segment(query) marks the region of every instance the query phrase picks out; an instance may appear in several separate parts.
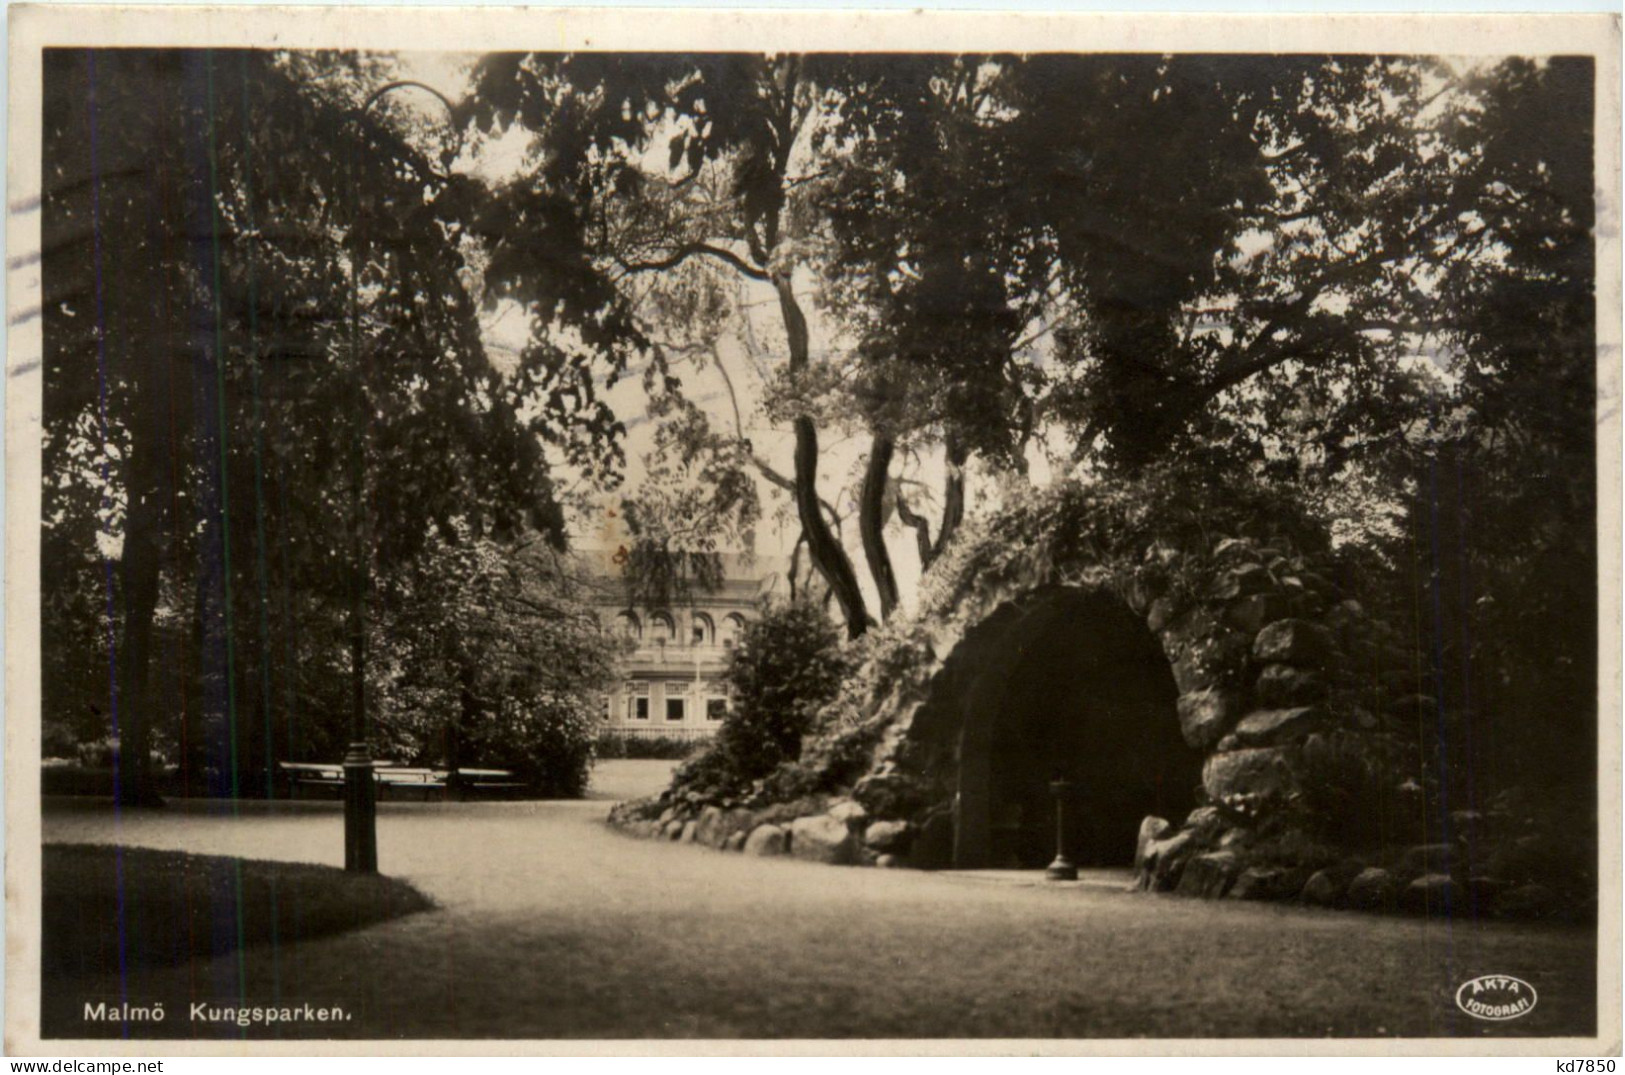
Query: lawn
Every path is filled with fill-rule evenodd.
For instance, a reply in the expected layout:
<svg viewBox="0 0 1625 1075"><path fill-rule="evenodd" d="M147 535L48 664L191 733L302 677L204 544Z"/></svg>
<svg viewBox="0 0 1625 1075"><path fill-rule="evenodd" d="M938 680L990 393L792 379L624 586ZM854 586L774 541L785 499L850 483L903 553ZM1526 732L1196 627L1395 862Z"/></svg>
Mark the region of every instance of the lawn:
<svg viewBox="0 0 1625 1075"><path fill-rule="evenodd" d="M99 845L47 845L43 850L42 974L47 980L109 974L220 956L254 946L286 944L339 933L431 908L432 902L411 886L392 878L349 874L331 867Z"/></svg>
<svg viewBox="0 0 1625 1075"><path fill-rule="evenodd" d="M242 1029L169 1019L162 1027L134 1026L135 1037L550 1038L854 1038L1391 1037L1463 1038L1591 1034L1596 1024L1596 930L1581 926L1380 916L1233 901L1197 901L1105 888L1012 887L949 874L842 868L716 852L692 845L627 838L605 827L603 802L400 804L379 813L380 863L434 899L437 910L299 944L255 945L229 956L48 982L44 995L46 1037L117 1035L121 1027L86 1024L81 1009L91 999L163 1000L177 1013L196 1001L339 1005L354 1016L343 1024ZM343 827L336 803L245 804L239 817L192 804L120 816L118 834L126 843L247 857L341 856ZM1539 989L1539 1006L1526 1018L1491 1024L1460 1013L1453 999L1461 983L1480 974L1515 975ZM81 844L112 832L112 813L66 803L46 810L46 838Z"/></svg>

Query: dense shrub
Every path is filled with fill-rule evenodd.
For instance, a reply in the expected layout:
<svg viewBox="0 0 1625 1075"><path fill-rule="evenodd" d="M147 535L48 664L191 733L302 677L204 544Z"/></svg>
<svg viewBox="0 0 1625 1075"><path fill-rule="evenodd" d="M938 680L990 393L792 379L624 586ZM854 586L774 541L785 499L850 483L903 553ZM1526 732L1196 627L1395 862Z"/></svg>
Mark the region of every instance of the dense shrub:
<svg viewBox="0 0 1625 1075"><path fill-rule="evenodd" d="M708 795L735 795L782 764L799 758L803 736L814 727L819 709L832 701L853 665L837 626L817 607L808 603L794 603L775 607L746 628L738 645L731 654L725 676L735 703L710 748L679 769L674 786Z"/></svg>
<svg viewBox="0 0 1625 1075"><path fill-rule="evenodd" d="M697 753L707 745L707 741L663 736L651 737L619 735L611 732L601 732L595 745L594 755L596 759L667 760L685 759Z"/></svg>

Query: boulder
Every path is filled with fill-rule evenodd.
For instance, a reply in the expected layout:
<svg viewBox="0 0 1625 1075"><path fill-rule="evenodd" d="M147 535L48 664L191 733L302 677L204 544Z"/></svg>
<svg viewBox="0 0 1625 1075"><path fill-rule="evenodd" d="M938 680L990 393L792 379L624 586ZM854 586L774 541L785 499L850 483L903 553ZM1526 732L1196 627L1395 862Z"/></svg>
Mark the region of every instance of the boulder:
<svg viewBox="0 0 1625 1075"><path fill-rule="evenodd" d="M828 864L851 864L856 858L856 843L845 821L826 813L797 819L791 824L789 852L793 858Z"/></svg>
<svg viewBox="0 0 1625 1075"><path fill-rule="evenodd" d="M1153 633L1160 633L1171 624L1178 614L1179 607L1170 597L1159 597L1152 602L1147 613L1147 626Z"/></svg>
<svg viewBox="0 0 1625 1075"><path fill-rule="evenodd" d="M707 806L701 813L695 824L693 840L710 847L720 847L727 835L724 810L716 806Z"/></svg>
<svg viewBox="0 0 1625 1075"><path fill-rule="evenodd" d="M913 831L907 822L888 820L870 822L865 831L863 843L868 847L880 853L894 853L906 850L913 836Z"/></svg>
<svg viewBox="0 0 1625 1075"><path fill-rule="evenodd" d="M1345 860L1314 872L1305 883L1300 896L1305 903L1326 907L1341 906L1353 881L1364 869L1364 864L1353 860Z"/></svg>
<svg viewBox="0 0 1625 1075"><path fill-rule="evenodd" d="M1346 891L1345 887L1339 883L1334 873L1328 869L1322 869L1311 875L1305 883L1300 895L1303 902L1317 906L1330 907L1335 906L1343 897Z"/></svg>
<svg viewBox="0 0 1625 1075"><path fill-rule="evenodd" d="M1177 687L1182 694L1215 686L1246 658L1248 637L1225 626L1218 613L1206 606L1198 606L1177 619L1161 632L1161 640Z"/></svg>
<svg viewBox="0 0 1625 1075"><path fill-rule="evenodd" d="M1288 708L1318 704L1326 699L1328 690L1325 679L1319 672L1283 663L1271 663L1262 670L1256 684L1256 695L1261 705L1277 708Z"/></svg>
<svg viewBox="0 0 1625 1075"><path fill-rule="evenodd" d="M1281 867L1270 867L1254 866L1241 871L1228 894L1231 899L1254 900L1285 900L1296 896L1304 886L1306 871Z"/></svg>
<svg viewBox="0 0 1625 1075"><path fill-rule="evenodd" d="M1457 858L1459 850L1455 845L1447 843L1435 843L1414 846L1406 850L1398 866L1398 871L1403 878L1409 879L1432 873L1449 873Z"/></svg>
<svg viewBox="0 0 1625 1075"><path fill-rule="evenodd" d="M1135 614L1141 616L1147 615L1154 600L1166 590L1166 578L1151 568L1132 577L1124 588L1123 596L1124 600Z"/></svg>
<svg viewBox="0 0 1625 1075"><path fill-rule="evenodd" d="M680 819L674 818L665 823L661 831L662 836L669 840L676 841L681 837L685 827L685 822Z"/></svg>
<svg viewBox="0 0 1625 1075"><path fill-rule="evenodd" d="M1183 867L1175 894L1188 897L1215 899L1223 897L1235 881L1238 870L1238 859L1232 852L1219 851L1191 856Z"/></svg>
<svg viewBox="0 0 1625 1075"><path fill-rule="evenodd" d="M1238 700L1232 692L1210 688L1182 694L1176 703L1181 730L1185 740L1190 746L1198 748L1210 745L1222 735L1239 710Z"/></svg>
<svg viewBox="0 0 1625 1075"><path fill-rule="evenodd" d="M695 841L698 825L697 820L693 820L685 822L679 834L679 841L685 843L691 843Z"/></svg>
<svg viewBox="0 0 1625 1075"><path fill-rule="evenodd" d="M1198 843L1208 846L1216 842L1219 835L1226 828L1226 823L1219 810L1212 806L1203 806L1192 810L1187 817L1182 828L1192 833Z"/></svg>
<svg viewBox="0 0 1625 1075"><path fill-rule="evenodd" d="M1245 633L1248 638L1253 637L1267 624L1286 615L1288 610L1285 599L1277 593L1256 593L1233 600L1226 607L1223 618L1227 625Z"/></svg>
<svg viewBox="0 0 1625 1075"><path fill-rule="evenodd" d="M1460 896L1456 884L1448 873L1429 873L1412 880L1403 891L1402 900L1404 908L1415 913L1434 914L1451 914L1460 909Z"/></svg>
<svg viewBox="0 0 1625 1075"><path fill-rule="evenodd" d="M1177 689L1186 694L1214 687L1229 676L1245 659L1245 649L1240 635L1216 625L1210 633L1198 634L1182 647L1180 655L1169 664Z"/></svg>
<svg viewBox="0 0 1625 1075"><path fill-rule="evenodd" d="M827 814L846 824L850 828L861 828L863 823L868 817L868 811L859 803L849 800L841 800L828 807Z"/></svg>
<svg viewBox="0 0 1625 1075"><path fill-rule="evenodd" d="M1171 828L1171 824L1166 820L1152 815L1143 819L1138 831L1134 861L1135 870L1143 870L1151 846L1166 835Z"/></svg>
<svg viewBox="0 0 1625 1075"><path fill-rule="evenodd" d="M853 799L863 805L872 816L891 817L911 816L927 802L927 792L917 778L902 772L886 772L868 775L859 780L852 790Z"/></svg>
<svg viewBox="0 0 1625 1075"><path fill-rule="evenodd" d="M1219 848L1233 850L1245 847L1252 843L1255 838L1254 834L1251 830L1244 828L1228 828L1222 834L1218 842Z"/></svg>
<svg viewBox="0 0 1625 1075"><path fill-rule="evenodd" d="M1363 910L1388 910L1393 908L1398 898L1399 882L1388 870L1372 867L1362 871L1350 881L1346 896L1348 904L1352 907Z"/></svg>
<svg viewBox="0 0 1625 1075"><path fill-rule="evenodd" d="M736 852L741 850L746 842L748 834L743 830L733 832L724 841L722 849L729 852Z"/></svg>
<svg viewBox="0 0 1625 1075"><path fill-rule="evenodd" d="M1258 558L1259 554L1253 542L1246 538L1222 538L1214 547L1212 554L1213 559L1218 562L1253 562Z"/></svg>
<svg viewBox="0 0 1625 1075"><path fill-rule="evenodd" d="M1260 630L1254 641L1252 652L1255 659L1261 662L1311 667L1321 667L1330 659L1332 647L1328 633L1320 626L1301 619L1283 619L1269 624Z"/></svg>
<svg viewBox="0 0 1625 1075"><path fill-rule="evenodd" d="M1142 878L1143 886L1156 891L1169 891L1177 886L1186 861L1197 848L1191 833L1180 831L1166 839L1152 843L1147 852Z"/></svg>
<svg viewBox="0 0 1625 1075"><path fill-rule="evenodd" d="M1228 600L1266 592L1274 587L1274 580L1267 569L1257 563L1246 563L1225 571L1215 579L1209 590L1209 597L1214 600Z"/></svg>
<svg viewBox="0 0 1625 1075"><path fill-rule="evenodd" d="M1222 801L1232 796L1244 794L1266 795L1286 792L1291 786L1290 774L1281 751L1275 748L1236 749L1212 755L1203 763L1203 786L1210 800Z"/></svg>
<svg viewBox="0 0 1625 1075"><path fill-rule="evenodd" d="M750 832L742 847L744 854L764 857L783 855L787 850L788 834L778 825L764 824L757 827Z"/></svg>
<svg viewBox="0 0 1625 1075"><path fill-rule="evenodd" d="M905 865L898 855L887 853L879 855L875 860L874 865L879 868L886 869L902 868Z"/></svg>
<svg viewBox="0 0 1625 1075"><path fill-rule="evenodd" d="M1241 746L1256 746L1284 742L1304 735L1326 723L1324 712L1318 708L1305 706L1287 709L1263 710L1254 711L1241 719L1236 725L1234 733Z"/></svg>

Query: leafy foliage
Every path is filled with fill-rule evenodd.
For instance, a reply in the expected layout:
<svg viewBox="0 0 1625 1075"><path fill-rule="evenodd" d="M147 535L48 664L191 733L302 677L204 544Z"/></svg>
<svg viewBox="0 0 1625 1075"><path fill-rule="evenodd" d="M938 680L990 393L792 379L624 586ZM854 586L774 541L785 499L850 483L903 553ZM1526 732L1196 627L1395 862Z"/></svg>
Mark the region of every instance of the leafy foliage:
<svg viewBox="0 0 1625 1075"><path fill-rule="evenodd" d="M434 533L410 569L389 580L388 611L376 629L391 644L374 667L377 736L393 756L451 765L514 768L537 790L553 796L576 796L584 790L604 691L614 670L615 644L599 632L595 614L561 564L538 540L519 550L473 536L460 525L452 542Z"/></svg>
<svg viewBox="0 0 1625 1075"><path fill-rule="evenodd" d="M443 170L445 133L375 93L387 64L372 56L169 50L53 50L47 54L43 209L46 469L46 579L61 582L65 600L47 608L47 635L97 641L66 651L104 661L99 714L125 750L129 786L149 785L144 769L160 711L185 763L222 795L270 787L274 759L333 749L348 736L368 663L364 631L374 578L410 570L430 539L464 528L471 539L563 541L563 517L551 480L548 451L613 467L619 425L559 379L588 364L540 351L504 372L486 358L477 317L479 183ZM81 711L79 666L47 669L46 710L59 722ZM153 704L172 685L181 704Z"/></svg>
<svg viewBox="0 0 1625 1075"><path fill-rule="evenodd" d="M852 666L838 631L820 609L803 601L774 607L749 624L731 655L725 676L731 691L732 707L708 750L678 769L673 788L717 796L737 795L784 763L794 761L801 753L802 737L814 728L819 711L833 699Z"/></svg>

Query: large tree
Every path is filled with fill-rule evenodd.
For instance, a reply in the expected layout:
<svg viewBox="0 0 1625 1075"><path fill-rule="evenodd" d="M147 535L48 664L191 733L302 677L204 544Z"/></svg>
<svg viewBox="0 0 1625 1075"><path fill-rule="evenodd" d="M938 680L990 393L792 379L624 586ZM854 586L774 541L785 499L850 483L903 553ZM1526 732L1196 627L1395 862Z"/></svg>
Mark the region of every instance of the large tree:
<svg viewBox="0 0 1625 1075"><path fill-rule="evenodd" d="M197 705L187 696L180 735L228 792L289 750L292 702L306 686L330 741L363 706L371 576L399 569L459 519L477 536L510 539L524 531L562 540L562 517L550 483L547 444L613 462L614 427L579 401L550 393L549 355L526 355L515 370L497 370L483 353L474 298L479 254L466 226L474 184L445 170L446 121L420 119L388 92L383 62L355 56L164 50L64 50L47 53L44 226L47 472L65 479L47 493L47 550L106 563L107 651L116 663L106 694L120 745L121 795L151 800L147 737L153 716L153 627L161 610L187 634L169 656L188 665ZM104 536L96 548L82 520L96 518ZM98 512L67 507L88 499L107 505ZM330 688L347 677L355 686L348 698Z"/></svg>
<svg viewBox="0 0 1625 1075"><path fill-rule="evenodd" d="M496 242L522 277L530 260L566 253L596 295L636 320L636 279L706 267L772 289L782 338L775 411L795 434L794 473L760 472L792 493L806 546L855 633L870 621L865 592L818 488L820 426L846 425L871 439L857 494L860 542L882 615L899 603L885 527L893 512L914 532L922 565L934 558L964 512L966 463L1017 466L1034 435L1057 428L1080 460L1132 470L1164 458L1203 456L1207 465L1269 467L1291 459L1335 472L1356 445L1381 434L1419 393L1402 363L1447 316L1430 280L1483 251L1468 220L1484 185L1467 161L1479 148L1447 145L1446 130L1471 96L1446 67L1410 58L1075 56L500 56L484 61L476 78L474 116L487 130L518 124L533 134L536 165L498 194L510 209ZM893 463L899 449L940 451L947 476L935 538ZM824 348L815 348L804 300L814 294L835 318ZM633 345L648 348L654 333L640 324ZM541 321L569 305L553 294Z"/></svg>

